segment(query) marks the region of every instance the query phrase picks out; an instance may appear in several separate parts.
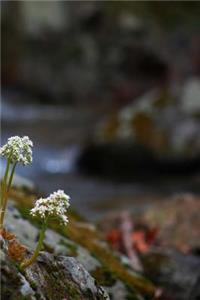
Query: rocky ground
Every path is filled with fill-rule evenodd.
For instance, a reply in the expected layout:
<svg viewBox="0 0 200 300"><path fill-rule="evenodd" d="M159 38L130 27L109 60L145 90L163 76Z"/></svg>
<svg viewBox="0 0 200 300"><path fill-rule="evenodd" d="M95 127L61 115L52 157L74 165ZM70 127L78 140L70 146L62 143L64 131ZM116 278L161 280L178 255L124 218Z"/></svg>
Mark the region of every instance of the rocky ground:
<svg viewBox="0 0 200 300"><path fill-rule="evenodd" d="M140 273L133 270L128 259L120 254L114 253L102 237L101 233L91 224L84 221L79 217L75 213L71 212L69 226L65 228L59 228L56 224L52 224L46 233L44 252L38 257L37 262L23 272L18 269L17 264L13 262L15 255L11 255L14 251L6 251L8 241L2 241L4 249L1 256L2 288L2 299L75 299L143 299L152 298L156 293L156 287ZM29 208L35 198L35 195L26 190L12 189L11 198L6 217L6 227L8 231L17 236L17 240L27 247L27 255L33 250L38 236L38 223L33 223L28 214Z"/></svg>
<svg viewBox="0 0 200 300"><path fill-rule="evenodd" d="M198 218L200 204L199 197L189 194L182 194L170 198L166 201L162 203L158 203L139 215L126 212L110 215L99 224L101 228L113 248L127 255L133 261L134 255L136 255L142 266L144 274L157 285L162 286L163 290L163 299L174 299L178 300L189 299L198 299L200 292L199 288L200 278L199 268L200 264L199 251L200 247L199 240L200 235L199 216Z"/></svg>
<svg viewBox="0 0 200 300"><path fill-rule="evenodd" d="M187 196L178 199L153 209L147 213L133 218L137 228L134 233L134 242L138 247L131 249L127 246L131 240L126 240L127 221L125 217L122 231L125 236L121 241L123 247L117 248L113 243L113 236L108 239L107 233L112 229L120 226L119 218L107 218L97 227L87 222L73 211L70 211L69 224L66 228L61 228L52 222L47 231L43 250L35 263L22 272L19 268L17 261L19 257L18 249L23 249L28 256L34 248L37 240L39 224L31 219L28 212L36 196L35 192L26 186L12 189L6 217L6 229L11 235L1 239L1 276L2 298L6 300L37 299L47 299L51 300L58 299L112 299L116 300L131 299L140 300L144 299L191 300L199 300L200 260L198 255L199 243L199 237L197 213L199 203L195 197ZM140 234L142 225L146 224L151 228L159 227L159 232L145 240L147 248L141 246L142 238L137 244L139 228L137 224L140 224ZM134 261L131 252L132 250L139 264ZM17 239L17 244L13 241L13 233ZM185 210L189 212L185 216ZM107 243L106 238L111 242Z"/></svg>

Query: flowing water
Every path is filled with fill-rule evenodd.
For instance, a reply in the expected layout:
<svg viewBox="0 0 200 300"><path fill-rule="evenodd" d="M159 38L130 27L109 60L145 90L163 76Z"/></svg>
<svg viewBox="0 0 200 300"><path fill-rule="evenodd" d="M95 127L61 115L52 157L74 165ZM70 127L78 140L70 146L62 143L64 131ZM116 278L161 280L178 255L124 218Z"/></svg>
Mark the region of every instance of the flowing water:
<svg viewBox="0 0 200 300"><path fill-rule="evenodd" d="M9 137L15 135L27 135L34 141L34 157L33 164L25 168L18 166L17 173L30 179L35 183L39 190L45 193L49 193L59 188L63 188L71 197L71 202L72 206L89 219L97 219L107 212L112 212L116 210L131 209L139 211L158 204L160 200L173 193L190 192L200 193L200 180L198 175L189 179L164 180L166 181L151 180L151 183L145 182L120 183L87 176L80 173L76 166L76 160L82 149L84 142L92 133L99 119L93 112L83 108L78 110L71 107L35 104L30 104L25 101L14 101L12 95L3 96L2 105L2 132L1 141L2 145Z"/></svg>

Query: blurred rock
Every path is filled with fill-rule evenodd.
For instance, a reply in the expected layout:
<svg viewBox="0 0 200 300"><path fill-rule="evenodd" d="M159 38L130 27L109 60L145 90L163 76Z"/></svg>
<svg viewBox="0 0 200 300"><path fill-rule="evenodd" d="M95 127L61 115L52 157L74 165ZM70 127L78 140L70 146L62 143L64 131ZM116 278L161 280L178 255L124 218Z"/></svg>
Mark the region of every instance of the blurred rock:
<svg viewBox="0 0 200 300"><path fill-rule="evenodd" d="M156 46L148 42L152 38L149 32L148 24L140 17L127 10L114 14L104 4L98 2L90 3L85 3L84 7L78 2L40 3L28 2L15 4L14 9L7 3L3 4L2 34L7 46L3 53L2 80L5 89L14 89L28 100L46 103L64 103L68 105L86 105L93 103L93 108L98 102L110 105L109 103L130 101L137 95L166 81L168 76L168 67L162 54Z"/></svg>
<svg viewBox="0 0 200 300"><path fill-rule="evenodd" d="M149 226L158 228L158 232L157 239L163 247L174 248L184 253L197 252L197 254L200 249L200 220L199 216L200 206L199 196L195 196L191 194L180 194L170 198L165 203L161 203L156 205L149 210L144 213L140 220Z"/></svg>
<svg viewBox="0 0 200 300"><path fill-rule="evenodd" d="M200 80L197 76L195 79L195 77L188 80L183 88L182 95L183 95L182 100L183 110L187 113L200 114Z"/></svg>
<svg viewBox="0 0 200 300"><path fill-rule="evenodd" d="M153 90L134 100L133 103L123 108L117 113L109 117L99 126L94 134L94 141L92 146L87 146L85 151L80 159L80 166L92 172L114 177L119 174L128 178L138 175L143 172L144 177L149 173L161 175L163 174L180 175L198 172L200 169L200 121L198 117L198 101L195 102L195 114L188 110L187 112L183 109L179 100L173 97L168 89L162 89L160 90ZM198 97L193 99L199 99Z"/></svg>
<svg viewBox="0 0 200 300"><path fill-rule="evenodd" d="M200 297L200 258L192 255L185 255L175 251L161 251L153 251L143 256L143 263L146 274L148 276L157 284L158 284L164 288L164 299L177 300L198 300Z"/></svg>
<svg viewBox="0 0 200 300"><path fill-rule="evenodd" d="M134 212L131 218L132 222L132 233L130 237L133 251L137 253L144 270L144 274L163 289L163 295L162 300L198 300L200 296L200 222L199 215L200 205L199 196L195 196L190 194L183 194L168 198L167 202L162 203L160 198L159 202L138 216L138 212ZM121 221L122 212L109 215L101 221L100 226L114 249L118 249L122 254L125 250L123 233L120 227L122 220Z"/></svg>

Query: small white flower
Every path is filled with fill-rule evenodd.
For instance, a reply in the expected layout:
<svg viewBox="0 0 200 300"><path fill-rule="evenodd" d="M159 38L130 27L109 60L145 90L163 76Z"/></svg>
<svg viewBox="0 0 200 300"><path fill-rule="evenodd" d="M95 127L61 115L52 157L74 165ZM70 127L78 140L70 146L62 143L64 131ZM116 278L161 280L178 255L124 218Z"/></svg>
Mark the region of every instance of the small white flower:
<svg viewBox="0 0 200 300"><path fill-rule="evenodd" d="M69 196L65 194L63 190L58 190L57 192L51 193L49 197L45 198L41 198L36 201L35 206L31 211L30 214L34 217L38 217L44 220L48 218L49 217L55 217L59 219L61 223L65 225L68 223L68 219L66 215L65 215L69 206L69 201L70 197Z"/></svg>
<svg viewBox="0 0 200 300"><path fill-rule="evenodd" d="M7 142L4 146L0 148L0 155L9 159L11 163L15 163L18 162L24 164L22 165L27 165L31 163L32 161L32 150L33 144L31 140L30 140L28 136L21 137L17 136L13 136L15 137L10 137Z"/></svg>

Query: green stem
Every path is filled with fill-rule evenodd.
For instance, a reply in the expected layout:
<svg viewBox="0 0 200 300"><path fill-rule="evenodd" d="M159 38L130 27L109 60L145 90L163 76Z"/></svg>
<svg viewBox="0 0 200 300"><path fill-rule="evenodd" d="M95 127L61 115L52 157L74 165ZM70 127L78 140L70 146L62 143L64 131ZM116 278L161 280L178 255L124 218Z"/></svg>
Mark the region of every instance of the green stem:
<svg viewBox="0 0 200 300"><path fill-rule="evenodd" d="M7 161L6 168L2 183L1 188L0 206L0 229L4 228L3 227L3 224L5 212L6 202L7 204L7 189L6 184L7 186L7 180L9 172L10 163L10 159L8 157Z"/></svg>
<svg viewBox="0 0 200 300"><path fill-rule="evenodd" d="M17 162L15 162L12 168L12 169L8 183L8 186L7 183L8 174L10 162L8 159L4 178L3 183L3 185L2 190L3 188L2 195L3 195L1 199L1 205L0 222L0 229L4 228L3 227L5 213L8 200L8 195L12 182Z"/></svg>
<svg viewBox="0 0 200 300"><path fill-rule="evenodd" d="M12 182L15 170L17 162L15 162L12 169L8 184L7 191L8 192L9 192Z"/></svg>
<svg viewBox="0 0 200 300"><path fill-rule="evenodd" d="M34 251L32 256L28 259L26 259L21 263L20 268L23 269L24 269L36 261L36 260L43 245L43 242L45 237L45 233L47 226L47 219L46 222L44 222L42 227L40 233L39 239L36 247Z"/></svg>
<svg viewBox="0 0 200 300"><path fill-rule="evenodd" d="M10 161L11 160L7 159L7 162L4 176L2 181L1 196L1 206L3 203L3 199L5 195L4 194L5 189L8 175L9 173Z"/></svg>
<svg viewBox="0 0 200 300"><path fill-rule="evenodd" d="M9 174L10 160L8 157L7 161L6 168L3 181L5 182L6 185L8 174Z"/></svg>

